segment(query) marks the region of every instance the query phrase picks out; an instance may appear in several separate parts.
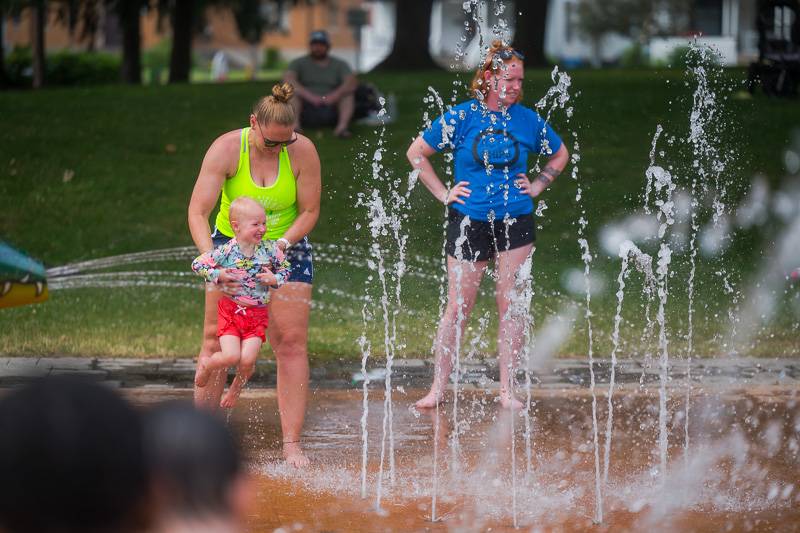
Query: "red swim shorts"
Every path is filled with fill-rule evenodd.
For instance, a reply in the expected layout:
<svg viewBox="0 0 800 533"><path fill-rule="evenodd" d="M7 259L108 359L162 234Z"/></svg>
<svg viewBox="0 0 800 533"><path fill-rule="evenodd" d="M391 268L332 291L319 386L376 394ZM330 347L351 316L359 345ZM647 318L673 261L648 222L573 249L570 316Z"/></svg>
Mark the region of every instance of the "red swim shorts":
<svg viewBox="0 0 800 533"><path fill-rule="evenodd" d="M265 332L268 325L268 312L266 306L256 307L251 307L239 305L229 298L224 297L219 300L218 307L218 319L217 336L230 335L236 336L243 340L253 337L258 337L264 342L266 341Z"/></svg>

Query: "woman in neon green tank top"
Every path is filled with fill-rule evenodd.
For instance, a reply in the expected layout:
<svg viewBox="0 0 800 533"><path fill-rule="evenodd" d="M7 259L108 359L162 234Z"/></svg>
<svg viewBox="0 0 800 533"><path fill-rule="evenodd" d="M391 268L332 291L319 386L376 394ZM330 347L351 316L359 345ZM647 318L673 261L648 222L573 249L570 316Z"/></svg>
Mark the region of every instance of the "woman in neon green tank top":
<svg viewBox="0 0 800 533"><path fill-rule="evenodd" d="M264 205L267 215L267 238L274 239L287 254L287 259L297 258L290 280L272 294L269 310L268 338L276 356L278 401L283 435L283 454L288 463L300 467L308 464L300 443L307 400L309 370L307 354L307 328L312 294L310 252L307 236L318 220L321 191L320 161L315 146L308 138L293 131L294 112L290 102L294 91L290 84L274 85L271 95L263 98L256 104L250 117L250 127L225 133L216 139L205 154L188 209L189 228L198 250L203 254L214 247L209 218L221 194L220 210L215 220L214 239L234 236L228 218L229 203L239 196L250 196ZM205 358L220 349L216 333L216 305L222 293L218 290L207 290L205 302L204 340L198 358ZM213 374L205 387L195 387L195 404L212 409L218 408L226 376L222 371ZM236 292L238 284L233 276L223 273L220 277L221 291Z"/></svg>

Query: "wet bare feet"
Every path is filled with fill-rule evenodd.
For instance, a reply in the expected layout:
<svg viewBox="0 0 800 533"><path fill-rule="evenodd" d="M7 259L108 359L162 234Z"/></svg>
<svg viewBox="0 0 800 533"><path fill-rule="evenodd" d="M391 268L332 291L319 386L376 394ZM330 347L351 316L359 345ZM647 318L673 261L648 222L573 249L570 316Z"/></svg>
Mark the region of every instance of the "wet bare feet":
<svg viewBox="0 0 800 533"><path fill-rule="evenodd" d="M309 459L304 454L302 448L299 442L285 442L283 445L283 453L286 463L297 468L303 468L309 465L310 463Z"/></svg>
<svg viewBox="0 0 800 533"><path fill-rule="evenodd" d="M211 371L208 366L208 362L211 357L206 357L200 356L198 360L194 384L198 387L205 387L207 384L211 375Z"/></svg>
<svg viewBox="0 0 800 533"><path fill-rule="evenodd" d="M524 409L524 404L518 400L511 394L508 391L502 390L500 392L499 399L502 407L506 409L519 410Z"/></svg>
<svg viewBox="0 0 800 533"><path fill-rule="evenodd" d="M443 403L443 394L433 390L431 390L427 395L419 400L415 403L415 407L421 409L428 409L436 407L437 404Z"/></svg>
<svg viewBox="0 0 800 533"><path fill-rule="evenodd" d="M237 375L227 391L223 396L220 403L220 407L225 408L233 408L235 405L243 389L244 384Z"/></svg>

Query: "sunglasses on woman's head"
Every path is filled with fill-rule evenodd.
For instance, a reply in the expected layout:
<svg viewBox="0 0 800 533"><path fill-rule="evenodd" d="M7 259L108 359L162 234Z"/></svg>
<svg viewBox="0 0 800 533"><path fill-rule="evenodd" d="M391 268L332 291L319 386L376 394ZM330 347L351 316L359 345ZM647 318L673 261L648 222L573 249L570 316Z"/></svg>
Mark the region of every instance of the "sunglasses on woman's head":
<svg viewBox="0 0 800 533"><path fill-rule="evenodd" d="M526 57L522 53L512 48L505 48L499 50L494 53L494 56L498 57L503 60L508 60L514 57L518 58L519 60L524 61Z"/></svg>

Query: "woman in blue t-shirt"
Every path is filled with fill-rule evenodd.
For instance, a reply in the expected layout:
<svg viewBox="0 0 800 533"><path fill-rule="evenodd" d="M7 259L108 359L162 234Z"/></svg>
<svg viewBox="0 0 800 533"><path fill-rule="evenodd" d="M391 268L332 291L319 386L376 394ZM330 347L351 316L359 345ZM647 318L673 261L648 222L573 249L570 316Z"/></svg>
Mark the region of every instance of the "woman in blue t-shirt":
<svg viewBox="0 0 800 533"><path fill-rule="evenodd" d="M524 69L522 54L499 41L494 41L482 66L477 71L470 88L476 98L452 107L428 127L409 147L407 156L420 179L436 198L448 206L447 242L448 302L438 328L435 345L436 368L431 391L415 405L421 408L433 407L441 401L452 368L454 347L463 336L464 326L475 301L480 282L489 261L494 258L496 263L496 301L499 315L498 348L500 371L500 402L506 408L524 407L513 395L512 371L521 350L524 334L524 316L512 304L513 294L521 292L514 284L519 272L532 252L534 240L533 199L546 189L567 165L569 154L561 139L537 113L521 104ZM453 150L456 184L449 190L437 176L429 160L430 155L445 149ZM532 181L527 176L528 158L539 154L548 158L546 165Z"/></svg>

